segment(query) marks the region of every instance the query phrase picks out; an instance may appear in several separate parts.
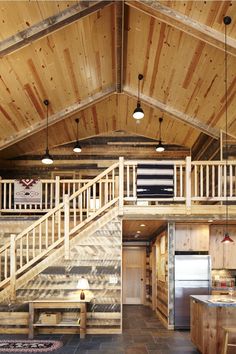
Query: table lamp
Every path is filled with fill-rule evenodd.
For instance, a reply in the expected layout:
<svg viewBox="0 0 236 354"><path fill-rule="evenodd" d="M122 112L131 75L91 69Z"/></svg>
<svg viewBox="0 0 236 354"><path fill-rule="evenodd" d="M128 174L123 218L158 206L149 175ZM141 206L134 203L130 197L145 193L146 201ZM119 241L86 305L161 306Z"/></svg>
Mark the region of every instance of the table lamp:
<svg viewBox="0 0 236 354"><path fill-rule="evenodd" d="M81 277L78 281L77 285L77 289L81 290L80 296L80 300L85 300L85 295L84 290L88 290L89 288L89 283L87 279L83 277Z"/></svg>

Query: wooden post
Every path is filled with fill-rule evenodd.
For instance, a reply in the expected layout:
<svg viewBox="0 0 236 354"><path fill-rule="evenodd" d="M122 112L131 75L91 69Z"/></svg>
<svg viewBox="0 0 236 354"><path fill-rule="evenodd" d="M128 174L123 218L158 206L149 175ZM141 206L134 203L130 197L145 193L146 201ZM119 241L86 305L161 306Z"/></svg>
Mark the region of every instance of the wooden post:
<svg viewBox="0 0 236 354"><path fill-rule="evenodd" d="M33 339L34 335L34 325L33 327L34 321L34 306L33 302L29 302L29 330L28 337L29 339Z"/></svg>
<svg viewBox="0 0 236 354"><path fill-rule="evenodd" d="M69 199L69 195L65 194L64 197L64 240L65 258L66 260L70 259L70 251L69 234L69 230L70 216Z"/></svg>
<svg viewBox="0 0 236 354"><path fill-rule="evenodd" d="M191 208L191 156L187 156L189 157L186 157L186 208L189 209Z"/></svg>
<svg viewBox="0 0 236 354"><path fill-rule="evenodd" d="M124 157L120 157L119 160L119 215L123 215L123 208L124 190Z"/></svg>
<svg viewBox="0 0 236 354"><path fill-rule="evenodd" d="M16 257L16 251L15 234L11 234L10 237L10 297L11 301L15 301L16 297Z"/></svg>
<svg viewBox="0 0 236 354"><path fill-rule="evenodd" d="M2 205L2 178L0 175L0 213L1 215Z"/></svg>
<svg viewBox="0 0 236 354"><path fill-rule="evenodd" d="M81 303L80 306L80 337L81 339L85 338L86 332L86 315L87 317L86 310L86 303Z"/></svg>
<svg viewBox="0 0 236 354"><path fill-rule="evenodd" d="M60 202L60 176L56 176L55 181L55 206L57 206Z"/></svg>

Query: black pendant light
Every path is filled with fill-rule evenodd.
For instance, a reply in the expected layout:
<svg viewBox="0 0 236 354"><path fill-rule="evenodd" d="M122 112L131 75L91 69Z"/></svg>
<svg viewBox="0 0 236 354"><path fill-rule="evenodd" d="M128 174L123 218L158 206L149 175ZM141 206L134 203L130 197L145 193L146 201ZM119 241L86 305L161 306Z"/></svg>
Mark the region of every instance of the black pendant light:
<svg viewBox="0 0 236 354"><path fill-rule="evenodd" d="M163 119L161 116L159 119L159 137L160 137L158 145L156 147L156 151L159 152L163 152L165 149L164 145L162 144L161 135L161 127L163 120Z"/></svg>
<svg viewBox="0 0 236 354"><path fill-rule="evenodd" d="M81 147L79 143L78 136L78 129L79 119L77 119L79 118L75 119L75 121L77 125L77 133L76 138L77 140L75 145L73 149L74 152L79 153L82 151Z"/></svg>
<svg viewBox="0 0 236 354"><path fill-rule="evenodd" d="M46 135L46 149L45 154L42 159L42 163L49 165L49 164L53 164L53 159L51 155L49 154L48 141L48 110L49 102L46 98L43 102L44 104L47 108L47 118Z"/></svg>
<svg viewBox="0 0 236 354"><path fill-rule="evenodd" d="M223 22L224 20L225 28L225 78L225 123L226 141L225 148L226 154L225 158L226 168L226 174L225 178L227 179L227 174L228 158L228 96L227 92L228 84L227 59L227 27L231 22L231 17L227 16L225 16ZM228 226L228 193L227 180L226 181L226 195L225 204L226 208L225 223L225 231L223 240L220 242L225 243L229 243L234 242L230 236L229 237Z"/></svg>
<svg viewBox="0 0 236 354"><path fill-rule="evenodd" d="M137 120L139 120L143 118L144 117L144 113L142 107L141 109L140 96L140 82L143 78L143 76L144 75L140 74L138 76L138 95L137 106L134 111L133 114L133 118Z"/></svg>

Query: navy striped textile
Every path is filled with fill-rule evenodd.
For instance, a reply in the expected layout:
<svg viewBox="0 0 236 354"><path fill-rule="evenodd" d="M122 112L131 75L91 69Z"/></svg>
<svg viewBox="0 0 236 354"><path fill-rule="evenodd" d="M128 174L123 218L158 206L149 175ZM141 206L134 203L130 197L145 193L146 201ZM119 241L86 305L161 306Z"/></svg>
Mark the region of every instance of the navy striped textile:
<svg viewBox="0 0 236 354"><path fill-rule="evenodd" d="M173 178L174 174L174 168L173 164L163 164L155 162L156 163L143 163L137 165L137 198L173 198L174 194L174 182Z"/></svg>

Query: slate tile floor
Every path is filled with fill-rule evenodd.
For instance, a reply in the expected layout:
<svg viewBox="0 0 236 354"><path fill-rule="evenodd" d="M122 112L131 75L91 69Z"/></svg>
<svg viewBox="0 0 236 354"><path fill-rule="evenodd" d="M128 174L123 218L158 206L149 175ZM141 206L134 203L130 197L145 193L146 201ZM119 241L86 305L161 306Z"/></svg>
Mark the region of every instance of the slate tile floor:
<svg viewBox="0 0 236 354"><path fill-rule="evenodd" d="M195 354L199 353L196 348L192 345L188 331L167 331L150 308L140 305L125 305L123 309L123 334L119 335L87 335L86 338L81 340L78 335L38 335L34 339L56 339L64 341L64 347L50 353L54 354ZM26 337L22 335L0 335L0 339L22 339Z"/></svg>

